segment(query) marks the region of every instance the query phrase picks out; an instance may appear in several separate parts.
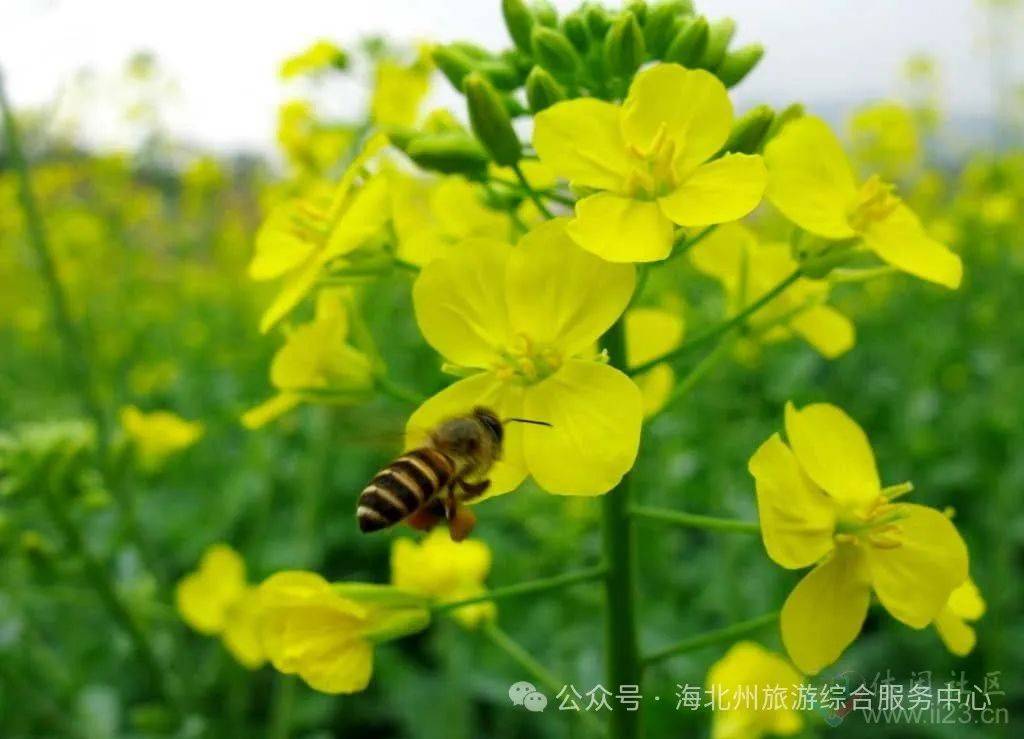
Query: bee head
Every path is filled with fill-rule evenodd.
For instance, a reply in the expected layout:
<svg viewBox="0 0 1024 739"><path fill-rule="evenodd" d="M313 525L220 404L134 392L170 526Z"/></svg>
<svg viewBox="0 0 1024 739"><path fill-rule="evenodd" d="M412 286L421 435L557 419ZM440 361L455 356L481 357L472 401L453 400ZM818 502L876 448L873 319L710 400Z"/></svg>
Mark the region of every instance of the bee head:
<svg viewBox="0 0 1024 739"><path fill-rule="evenodd" d="M473 411L473 415L492 435L496 443L502 444L504 432L502 423L498 416L490 409L483 407L476 407Z"/></svg>

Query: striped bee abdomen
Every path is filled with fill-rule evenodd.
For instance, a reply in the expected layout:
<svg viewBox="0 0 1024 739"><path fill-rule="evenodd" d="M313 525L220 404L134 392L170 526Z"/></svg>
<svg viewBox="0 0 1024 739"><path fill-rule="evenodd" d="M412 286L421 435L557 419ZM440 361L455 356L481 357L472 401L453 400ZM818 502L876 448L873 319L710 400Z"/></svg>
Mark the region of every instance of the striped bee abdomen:
<svg viewBox="0 0 1024 739"><path fill-rule="evenodd" d="M416 511L446 486L454 473L454 463L445 455L435 449L424 447L408 452L377 474L361 493L358 500L357 515L360 531L373 532L394 525Z"/></svg>

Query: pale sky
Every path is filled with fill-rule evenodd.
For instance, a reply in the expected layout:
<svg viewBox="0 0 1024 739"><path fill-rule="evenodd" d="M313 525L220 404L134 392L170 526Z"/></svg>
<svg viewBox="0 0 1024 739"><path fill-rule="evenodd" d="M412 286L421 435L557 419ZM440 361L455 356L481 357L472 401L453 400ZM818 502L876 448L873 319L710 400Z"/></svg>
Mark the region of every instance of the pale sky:
<svg viewBox="0 0 1024 739"><path fill-rule="evenodd" d="M288 94L275 75L280 60L323 36L343 46L370 32L398 39L470 39L494 49L507 44L497 0L290 0L284 2L225 0L0 0L0 63L15 105L39 105L51 100L76 70L87 67L101 77L115 74L132 51L151 50L178 88L166 120L174 134L197 144L228 149L271 149L277 104ZM698 9L712 19L729 14L739 22L738 42L762 41L769 51L759 68L737 90L738 107L761 102L781 104L796 100L833 108L899 95L901 66L910 54L925 50L939 59L946 102L954 116L987 116L992 106L988 56L979 43L987 27L981 9L970 0L698 0ZM105 122L96 120L89 134L102 142ZM558 0L560 10L576 6L572 0Z"/></svg>

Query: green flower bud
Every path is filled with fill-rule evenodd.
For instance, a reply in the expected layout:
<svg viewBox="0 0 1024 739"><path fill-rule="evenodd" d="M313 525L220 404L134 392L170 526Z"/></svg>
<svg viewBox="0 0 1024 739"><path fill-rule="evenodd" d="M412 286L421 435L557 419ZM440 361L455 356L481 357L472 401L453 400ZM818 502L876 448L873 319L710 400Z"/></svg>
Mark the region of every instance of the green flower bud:
<svg viewBox="0 0 1024 739"><path fill-rule="evenodd" d="M647 3L643 0L630 0L626 5L624 9L627 12L632 13L641 26L646 22L648 10Z"/></svg>
<svg viewBox="0 0 1024 739"><path fill-rule="evenodd" d="M487 153L478 141L462 130L452 130L438 133L422 134L410 140L404 150L409 157L423 169L446 174L462 174L471 178L479 178L485 173L489 160Z"/></svg>
<svg viewBox="0 0 1024 739"><path fill-rule="evenodd" d="M607 71L613 76L626 78L631 76L640 66L643 62L645 57L645 48L644 35L639 23L632 12L625 12L614 22L604 40L604 54Z"/></svg>
<svg viewBox="0 0 1024 739"><path fill-rule="evenodd" d="M708 43L709 27L707 20L702 16L685 21L666 51L664 57L664 61L678 63L685 67L694 67L703 54Z"/></svg>
<svg viewBox="0 0 1024 739"><path fill-rule="evenodd" d="M556 28L558 24L558 18L557 11L553 5L547 0L535 0L532 4L532 12L538 23L549 28Z"/></svg>
<svg viewBox="0 0 1024 739"><path fill-rule="evenodd" d="M728 140L722 148L722 153L729 152L751 154L760 151L765 141L767 133L774 119L774 111L768 105L759 105L740 117L734 124Z"/></svg>
<svg viewBox="0 0 1024 739"><path fill-rule="evenodd" d="M805 112L803 105L795 102L777 114L765 137L764 143L766 143L779 133L786 124L803 116Z"/></svg>
<svg viewBox="0 0 1024 739"><path fill-rule="evenodd" d="M526 54L532 54L531 32L535 21L532 13L523 0L502 0L502 12L505 24L516 48Z"/></svg>
<svg viewBox="0 0 1024 739"><path fill-rule="evenodd" d="M585 54L590 47L591 39L590 34L585 21L581 14L575 12L568 15L563 19L561 27L562 32L569 40L577 51L581 54Z"/></svg>
<svg viewBox="0 0 1024 739"><path fill-rule="evenodd" d="M739 83L759 62L764 53L764 47L759 44L751 44L740 49L727 53L716 71L716 75L728 87L732 87Z"/></svg>
<svg viewBox="0 0 1024 739"><path fill-rule="evenodd" d="M858 239L852 239L847 241L837 242L828 245L821 250L810 254L797 255L800 260L801 271L804 276L811 279L824 279L835 269L848 263L855 255L855 248L858 243Z"/></svg>
<svg viewBox="0 0 1024 739"><path fill-rule="evenodd" d="M517 69L506 61L500 60L486 60L476 63L475 70L481 73L497 88L503 90L513 90L519 87L523 80Z"/></svg>
<svg viewBox="0 0 1024 739"><path fill-rule="evenodd" d="M596 5L587 5L584 13L584 17L591 35L595 39L603 39L611 24L611 19L607 12L603 7Z"/></svg>
<svg viewBox="0 0 1024 739"><path fill-rule="evenodd" d="M667 49L680 27L682 18L692 12L692 6L683 0L669 0L665 2L661 2L649 9L644 25L645 45L648 52L655 58L661 58Z"/></svg>
<svg viewBox="0 0 1024 739"><path fill-rule="evenodd" d="M710 25L707 45L698 62L698 67L711 71L715 70L722 62L725 56L727 48L736 30L736 23L730 18L723 18Z"/></svg>
<svg viewBox="0 0 1024 739"><path fill-rule="evenodd" d="M551 74L541 67L535 66L527 77L525 87L527 99L532 112L537 113L564 99L566 95L564 90Z"/></svg>
<svg viewBox="0 0 1024 739"><path fill-rule="evenodd" d="M432 57L435 64L442 73L457 90L461 90L464 79L473 69L473 61L462 52L449 46L437 46L432 53Z"/></svg>
<svg viewBox="0 0 1024 739"><path fill-rule="evenodd" d="M463 92L466 98L471 125L476 136L490 154L493 161L502 166L509 166L516 163L521 157L521 145L512 125L508 110L502 98L490 83L479 73L474 72L467 76L463 83Z"/></svg>
<svg viewBox="0 0 1024 739"><path fill-rule="evenodd" d="M534 26L532 37L534 56L538 64L545 68L557 77L570 78L575 75L579 65L579 58L574 48L567 38L557 31L541 26Z"/></svg>

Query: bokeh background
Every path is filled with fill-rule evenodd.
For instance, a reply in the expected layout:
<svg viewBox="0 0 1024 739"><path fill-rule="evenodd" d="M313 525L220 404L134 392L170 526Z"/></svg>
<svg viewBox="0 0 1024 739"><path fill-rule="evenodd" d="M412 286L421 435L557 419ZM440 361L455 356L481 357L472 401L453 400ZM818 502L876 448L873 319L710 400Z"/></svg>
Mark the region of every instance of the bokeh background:
<svg viewBox="0 0 1024 739"><path fill-rule="evenodd" d="M166 670L190 698L187 722L174 729L134 652L43 499L22 493L0 497L0 736L400 737L566 736L571 724L550 709L542 721L508 706L507 688L523 675L480 637L444 620L421 636L379 650L374 682L364 695L328 698L265 668L252 674L233 662L218 642L191 632L174 612L173 586L212 542L228 541L244 555L253 582L279 569L312 568L334 579L386 581L390 535L362 539L353 525L354 500L365 480L392 456L409 407L388 399L355 408L307 408L255 433L240 426L239 415L269 395L267 367L281 340L256 331L269 294L244 276L265 204L295 173L282 105L299 98L343 133L364 120L375 60L413 55L417 41L467 39L495 48L507 45L497 2L423 2L155 3L7 0L0 11L0 69L21 125L43 216L115 444L121 444L116 411L126 405L168 410L206 424L202 440L155 470L122 464L104 479L87 477L64 510L146 631ZM744 348L649 428L638 468L638 498L651 504L753 520L757 515L746 459L779 424L784 402L837 401L869 431L885 481L914 480L916 501L953 510L971 551L971 570L988 604L974 653L962 659L948 655L932 629L914 632L873 611L863 635L832 672L963 675L973 684L1000 671L1010 726L807 726L807 736L1012 736L1024 713L1022 577L1024 534L1024 152L1024 15L1015 2L705 1L699 11L738 20L740 40L765 43L766 60L736 91L737 108L798 101L832 121L852 143L861 131L851 116L878 100L899 102L912 120L920 151L859 149L863 166L889 165L929 225L947 236L966 262L966 283L955 294L901 277L837 292L837 303L858 325L857 347L834 362L795 342ZM0 156L0 433L45 460L90 443L76 367L69 365L27 237L8 148ZM643 526L640 539L642 641L651 647L777 608L797 579L770 563L756 538ZM599 559L599 510L595 501L559 499L529 488L486 504L477 532L495 551L493 587L564 571ZM602 677L601 590L592 585L500 604L502 627L566 681L590 688ZM425 394L447 382L411 318L407 281L375 289L369 318L395 375ZM674 712L676 683L700 683L723 645L665 661L648 678L650 736L706 736L707 713ZM323 36L360 60L351 73L324 83L286 82L277 76L281 61ZM681 262L673 267L691 329L717 321L722 309L717 287ZM425 108L461 103L436 74ZM116 510L125 501L137 511L139 536L126 537ZM769 629L756 638L779 649L778 637Z"/></svg>

